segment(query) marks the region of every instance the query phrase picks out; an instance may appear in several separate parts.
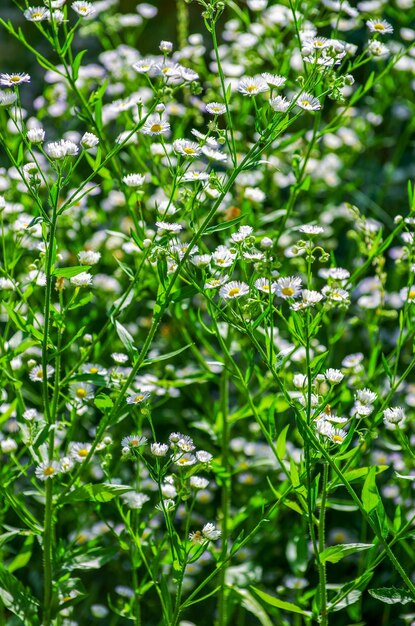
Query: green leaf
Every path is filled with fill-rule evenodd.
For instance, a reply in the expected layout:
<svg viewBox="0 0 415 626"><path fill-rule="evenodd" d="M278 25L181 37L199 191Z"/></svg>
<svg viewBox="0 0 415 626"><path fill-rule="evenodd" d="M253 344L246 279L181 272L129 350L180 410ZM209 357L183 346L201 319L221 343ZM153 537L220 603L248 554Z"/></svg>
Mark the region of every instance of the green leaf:
<svg viewBox="0 0 415 626"><path fill-rule="evenodd" d="M136 345L135 347L134 343L134 339L127 329L119 322L116 319L114 322L117 334L124 346L128 352L132 352L137 351Z"/></svg>
<svg viewBox="0 0 415 626"><path fill-rule="evenodd" d="M365 480L362 491L362 502L364 510L368 513L374 510L378 506L381 501L377 488L375 480L376 472L376 468L372 467L369 472Z"/></svg>
<svg viewBox="0 0 415 626"><path fill-rule="evenodd" d="M233 219L216 225L214 225L206 229L204 234L207 235L217 232L219 232L230 228L238 224L244 217L245 216L241 215L236 218Z"/></svg>
<svg viewBox="0 0 415 626"><path fill-rule="evenodd" d="M74 59L72 63L72 67L73 77L74 81L76 81L78 77L80 67L83 57L86 53L88 49L86 49L79 52Z"/></svg>
<svg viewBox="0 0 415 626"><path fill-rule="evenodd" d="M279 599L264 592L254 587L250 587L259 597L262 600L266 603L274 607L294 613L297 613L309 617L312 615L311 612L302 609L296 605L292 603L280 600Z"/></svg>
<svg viewBox="0 0 415 626"><path fill-rule="evenodd" d="M344 598L337 603L332 605L328 607L330 611L335 612L343 609L353 604L359 600L362 594L361 590L354 589L347 594Z"/></svg>
<svg viewBox="0 0 415 626"><path fill-rule="evenodd" d="M286 451L286 438L289 427L289 425L287 425L280 433L278 436L277 440L276 445L277 454L279 459L283 459L285 455Z"/></svg>
<svg viewBox="0 0 415 626"><path fill-rule="evenodd" d="M34 539L34 535L29 535L24 542L22 547L19 552L13 560L7 567L8 572L11 573L26 566L29 562L31 557Z"/></svg>
<svg viewBox="0 0 415 626"><path fill-rule="evenodd" d="M407 604L411 602L414 602L414 598L409 595L406 589L391 587L392 588L387 588L369 589L368 591L371 596L387 604Z"/></svg>
<svg viewBox="0 0 415 626"><path fill-rule="evenodd" d="M100 410L105 413L107 409L111 409L112 408L114 404L111 398L107 395L103 393L101 393L95 397L94 402L95 406Z"/></svg>
<svg viewBox="0 0 415 626"><path fill-rule="evenodd" d="M170 359L186 350L191 346L194 344L190 343L185 346L177 350L170 352L166 354L155 357L144 361L143 365L149 365L149 364L158 362Z"/></svg>
<svg viewBox="0 0 415 626"><path fill-rule="evenodd" d="M367 550L373 547L373 544L355 543L351 543L349 544L338 544L334 546L330 546L320 553L319 558L322 563L327 562L334 563L338 562L345 557L351 554L362 551Z"/></svg>
<svg viewBox="0 0 415 626"><path fill-rule="evenodd" d="M116 497L132 490L132 486L106 483L100 484L86 484L65 495L59 500L59 504L65 504L82 501L90 501L103 503L111 501Z"/></svg>
<svg viewBox="0 0 415 626"><path fill-rule="evenodd" d="M86 272L91 266L72 266L74 267L62 268L56 268L52 274L56 277L71 278L78 275L83 272Z"/></svg>
<svg viewBox="0 0 415 626"><path fill-rule="evenodd" d="M270 618L260 604L254 597L247 589L233 587L233 592L239 595L242 599L241 606L248 612L254 615L262 626L274 626Z"/></svg>
<svg viewBox="0 0 415 626"><path fill-rule="evenodd" d="M25 626L38 626L39 620L37 612L38 602L30 592L21 582L21 581L1 566L0 569L0 598L6 608L23 622Z"/></svg>

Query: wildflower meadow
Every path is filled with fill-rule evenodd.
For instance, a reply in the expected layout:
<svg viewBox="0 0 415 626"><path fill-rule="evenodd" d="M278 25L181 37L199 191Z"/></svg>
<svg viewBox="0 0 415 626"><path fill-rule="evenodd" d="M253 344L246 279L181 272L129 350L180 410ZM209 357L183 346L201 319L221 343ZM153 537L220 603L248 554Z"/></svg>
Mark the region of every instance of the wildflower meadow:
<svg viewBox="0 0 415 626"><path fill-rule="evenodd" d="M412 0L226 0L37 0L0 1L0 453L0 626L369 626L415 626L415 572L415 4Z"/></svg>

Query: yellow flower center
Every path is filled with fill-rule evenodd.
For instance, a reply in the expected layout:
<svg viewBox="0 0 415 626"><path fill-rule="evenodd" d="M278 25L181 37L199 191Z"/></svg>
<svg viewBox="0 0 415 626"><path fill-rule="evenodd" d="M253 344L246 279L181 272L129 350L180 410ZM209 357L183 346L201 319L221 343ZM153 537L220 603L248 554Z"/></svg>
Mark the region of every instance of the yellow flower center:
<svg viewBox="0 0 415 626"><path fill-rule="evenodd" d="M36 373L36 377L39 379L43 379L43 372L44 371L40 370Z"/></svg>
<svg viewBox="0 0 415 626"><path fill-rule="evenodd" d="M21 79L22 78L16 75L12 75L14 76L10 76L10 82L14 82L16 83L20 82Z"/></svg>
<svg viewBox="0 0 415 626"><path fill-rule="evenodd" d="M378 31L383 31L385 30L385 26L384 25L380 23L376 23L375 25L374 23L374 29Z"/></svg>
<svg viewBox="0 0 415 626"><path fill-rule="evenodd" d="M249 93L254 93L257 89L258 88L254 85L249 85L248 87L247 85L246 91Z"/></svg>
<svg viewBox="0 0 415 626"><path fill-rule="evenodd" d="M343 437L340 435L333 435L332 440L336 443L342 443L343 441Z"/></svg>
<svg viewBox="0 0 415 626"><path fill-rule="evenodd" d="M162 125L157 123L155 124L153 124L150 129L151 131L152 132L157 133L162 131Z"/></svg>
<svg viewBox="0 0 415 626"><path fill-rule="evenodd" d="M144 398L144 396L142 395L137 395L134 397L134 401L137 402L141 402Z"/></svg>
<svg viewBox="0 0 415 626"><path fill-rule="evenodd" d="M415 297L415 290L410 290L412 291L409 291L408 295L408 299L414 299Z"/></svg>
<svg viewBox="0 0 415 626"><path fill-rule="evenodd" d="M76 391L76 396L80 398L85 398L87 394L86 390L83 388L78 388Z"/></svg>
<svg viewBox="0 0 415 626"><path fill-rule="evenodd" d="M189 155L192 155L196 153L196 152L193 148L187 147L185 149L184 147L184 152Z"/></svg>
<svg viewBox="0 0 415 626"><path fill-rule="evenodd" d="M93 374L97 374L98 372L98 368L94 367L91 367L89 370L90 373Z"/></svg>
<svg viewBox="0 0 415 626"><path fill-rule="evenodd" d="M78 451L78 455L81 457L85 457L83 458L87 457L88 453L88 450L84 448L85 449L81 449Z"/></svg>
<svg viewBox="0 0 415 626"><path fill-rule="evenodd" d="M281 291L283 295L288 296L292 296L295 292L293 291L295 290L290 287L283 287Z"/></svg>
<svg viewBox="0 0 415 626"><path fill-rule="evenodd" d="M43 471L44 476L46 476L48 477L53 475L56 471L54 467L52 466L47 466Z"/></svg>
<svg viewBox="0 0 415 626"><path fill-rule="evenodd" d="M270 286L268 285L263 285L262 288L263 291L269 292L270 290Z"/></svg>
<svg viewBox="0 0 415 626"><path fill-rule="evenodd" d="M236 287L229 290L229 296L233 297L234 296L238 295L240 293L240 289Z"/></svg>
<svg viewBox="0 0 415 626"><path fill-rule="evenodd" d="M44 15L40 12L36 12L32 14L32 18L35 19L42 18L43 16Z"/></svg>
<svg viewBox="0 0 415 626"><path fill-rule="evenodd" d="M304 106L310 106L311 102L310 104L310 101L306 100L302 100L301 103Z"/></svg>

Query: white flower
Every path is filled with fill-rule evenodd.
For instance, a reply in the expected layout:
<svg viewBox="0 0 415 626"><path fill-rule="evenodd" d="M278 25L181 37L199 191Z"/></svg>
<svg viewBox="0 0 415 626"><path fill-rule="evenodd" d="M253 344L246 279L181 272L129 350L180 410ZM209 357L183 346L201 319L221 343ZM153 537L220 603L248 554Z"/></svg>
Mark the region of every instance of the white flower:
<svg viewBox="0 0 415 626"><path fill-rule="evenodd" d="M125 437L121 440L121 444L122 448L138 448L147 444L147 439L145 436L137 435L132 435Z"/></svg>
<svg viewBox="0 0 415 626"><path fill-rule="evenodd" d="M269 90L269 87L265 80L260 76L256 76L252 77L243 77L240 81L238 87L238 91L245 96L254 96L262 92Z"/></svg>
<svg viewBox="0 0 415 626"><path fill-rule="evenodd" d="M209 452L202 450L196 452L196 457L200 464L201 463L207 464L208 463L212 460L213 456Z"/></svg>
<svg viewBox="0 0 415 626"><path fill-rule="evenodd" d="M202 477L196 476L191 476L190 479L189 483L191 488L199 490L201 489L205 489L209 486L209 481L206 479Z"/></svg>
<svg viewBox="0 0 415 626"><path fill-rule="evenodd" d="M250 226L241 226L238 231L238 232L232 234L230 239L236 243L242 242L243 241L252 234L253 230L254 229Z"/></svg>
<svg viewBox="0 0 415 626"><path fill-rule="evenodd" d="M213 115L221 115L225 113L226 113L226 106L223 104L217 102L214 102L206 104L205 108L207 112Z"/></svg>
<svg viewBox="0 0 415 626"><path fill-rule="evenodd" d="M305 110L313 111L321 109L321 105L318 99L314 97L308 93L302 92L296 100L296 104L301 108Z"/></svg>
<svg viewBox="0 0 415 626"><path fill-rule="evenodd" d="M73 460L69 457L66 456L61 459L60 464L60 470L65 473L71 471L75 465Z"/></svg>
<svg viewBox="0 0 415 626"><path fill-rule="evenodd" d="M35 473L36 477L40 480L44 481L56 475L60 470L60 464L56 461L50 461L39 464L36 468Z"/></svg>
<svg viewBox="0 0 415 626"><path fill-rule="evenodd" d="M151 444L150 449L152 454L157 457L165 457L169 450L169 446L166 444L164 444L156 442L156 443Z"/></svg>
<svg viewBox="0 0 415 626"><path fill-rule="evenodd" d="M369 42L368 49L369 51L373 56L378 57L386 56L389 54L389 50L386 45L385 45L381 42L377 40L372 40Z"/></svg>
<svg viewBox="0 0 415 626"><path fill-rule="evenodd" d="M135 187L140 187L145 183L146 177L145 175L136 173L137 174L129 174L123 177L122 180L128 187L137 188Z"/></svg>
<svg viewBox="0 0 415 626"><path fill-rule="evenodd" d="M212 262L216 265L222 267L228 267L232 265L234 260L237 254L232 252L225 246L219 245L212 255Z"/></svg>
<svg viewBox="0 0 415 626"><path fill-rule="evenodd" d="M49 10L45 7L30 7L24 11L24 17L29 21L35 22L39 22L48 19L49 15Z"/></svg>
<svg viewBox="0 0 415 626"><path fill-rule="evenodd" d="M71 284L77 287L80 287L87 286L91 285L93 280L93 276L90 274L86 272L82 272L77 275L70 278L70 280Z"/></svg>
<svg viewBox="0 0 415 626"><path fill-rule="evenodd" d="M85 132L81 139L81 144L84 148L89 149L95 147L99 144L99 138L94 134L89 132Z"/></svg>
<svg viewBox="0 0 415 626"><path fill-rule="evenodd" d="M76 11L76 13L82 17L86 17L90 16L95 13L95 9L93 5L89 2L81 0L76 0L76 1L72 3L71 8Z"/></svg>
<svg viewBox="0 0 415 626"><path fill-rule="evenodd" d="M87 265L89 266L97 264L99 262L101 255L100 253L92 250L88 250L86 251L82 251L78 253L78 258L81 265Z"/></svg>
<svg viewBox="0 0 415 626"><path fill-rule="evenodd" d="M187 171L183 176L181 180L181 181L186 182L190 182L205 181L209 179L209 174L205 172L191 171Z"/></svg>
<svg viewBox="0 0 415 626"><path fill-rule="evenodd" d="M196 464L197 460L196 456L190 453L186 453L180 454L181 453L174 455L173 462L180 467L190 466Z"/></svg>
<svg viewBox="0 0 415 626"><path fill-rule="evenodd" d="M0 91L0 106L2 106L6 107L11 105L15 103L17 99L17 95L14 91L8 90L4 91Z"/></svg>
<svg viewBox="0 0 415 626"><path fill-rule="evenodd" d="M29 373L29 376L32 381L42 382L43 380L43 369L42 365L39 365L32 368ZM48 379L52 376L54 372L54 368L52 366L48 365L47 364L46 372L46 376Z"/></svg>
<svg viewBox="0 0 415 626"><path fill-rule="evenodd" d="M325 371L325 376L328 382L332 384L336 384L340 383L343 379L344 375L341 371L337 369L330 368Z"/></svg>
<svg viewBox="0 0 415 626"><path fill-rule="evenodd" d="M400 407L387 408L383 413L384 415L383 421L387 429L391 430L395 430L402 427L406 420L406 415L404 409Z"/></svg>
<svg viewBox="0 0 415 626"><path fill-rule="evenodd" d="M164 53L170 53L173 49L173 43L169 41L162 40L159 45L159 49Z"/></svg>
<svg viewBox="0 0 415 626"><path fill-rule="evenodd" d="M94 397L93 390L94 389L92 385L82 382L77 383L73 383L70 388L70 393L72 397L76 400L81 401L86 401Z"/></svg>
<svg viewBox="0 0 415 626"><path fill-rule="evenodd" d="M149 398L151 393L147 392L138 392L131 396L127 397L127 404L139 404L143 402Z"/></svg>
<svg viewBox="0 0 415 626"><path fill-rule="evenodd" d="M159 135L167 133L170 131L170 124L166 120L162 118L158 115L151 115L146 121L141 130L142 134L155 135Z"/></svg>
<svg viewBox="0 0 415 626"><path fill-rule="evenodd" d="M356 397L359 401L360 403L364 405L373 404L377 398L377 394L366 388L359 390L356 393Z"/></svg>
<svg viewBox="0 0 415 626"><path fill-rule="evenodd" d="M307 383L307 376L306 376L302 374L295 374L293 377L293 383L296 388L300 389L304 389Z"/></svg>
<svg viewBox="0 0 415 626"><path fill-rule="evenodd" d="M217 150L215 150L206 145L202 147L202 153L209 159L213 161L215 161L222 162L227 160L227 155L222 153Z"/></svg>
<svg viewBox="0 0 415 626"><path fill-rule="evenodd" d="M269 103L273 110L277 112L286 112L290 106L291 102L284 97L280 96L276 96L276 97L270 99Z"/></svg>
<svg viewBox="0 0 415 626"><path fill-rule="evenodd" d="M209 540L214 541L220 538L221 534L221 531L217 530L214 524L210 523L206 523L202 529L202 533L205 538Z"/></svg>
<svg viewBox="0 0 415 626"><path fill-rule="evenodd" d="M139 73L144 74L149 72L153 66L154 65L154 61L147 59L142 59L133 64L133 69Z"/></svg>
<svg viewBox="0 0 415 626"><path fill-rule="evenodd" d="M0 447L1 451L5 454L10 454L16 451L18 447L18 446L15 440L9 437L5 439L3 439L0 443Z"/></svg>
<svg viewBox="0 0 415 626"><path fill-rule="evenodd" d="M340 445L342 444L347 435L347 432L343 429L336 429L334 427L330 433L329 437L333 443Z"/></svg>
<svg viewBox="0 0 415 626"><path fill-rule="evenodd" d="M286 82L286 78L279 75L278 75L273 74L265 72L267 73L262 73L261 76L266 83L272 87L279 87L283 86Z"/></svg>
<svg viewBox="0 0 415 626"><path fill-rule="evenodd" d="M78 146L71 141L67 140L60 140L60 141L47 144L46 151L52 159L56 159L58 160L66 157L67 156L76 156L78 152Z"/></svg>
<svg viewBox="0 0 415 626"><path fill-rule="evenodd" d="M133 491L131 491L126 493L121 496L126 505L131 509L136 510L140 510L144 504L150 500L150 499L146 494Z"/></svg>
<svg viewBox="0 0 415 626"><path fill-rule="evenodd" d="M89 454L92 447L91 443L83 443L77 442L71 444L70 451L70 455L72 459L79 462L83 462Z"/></svg>
<svg viewBox="0 0 415 626"><path fill-rule="evenodd" d="M385 20L369 19L366 24L370 32L374 32L382 35L390 33L393 33L393 29L392 25Z"/></svg>
<svg viewBox="0 0 415 626"><path fill-rule="evenodd" d="M42 128L35 128L28 131L27 136L28 141L32 143L41 143L44 141L45 137L45 130Z"/></svg>
<svg viewBox="0 0 415 626"><path fill-rule="evenodd" d="M320 226L316 225L308 224L306 225L300 226L298 230L303 233L310 235L320 234L324 232L324 228Z"/></svg>
<svg viewBox="0 0 415 626"><path fill-rule="evenodd" d="M285 299L290 298L295 298L300 296L301 290L302 281L300 277L296 276L291 277L281 277L277 279L277 285L276 294L280 297Z"/></svg>
<svg viewBox="0 0 415 626"><path fill-rule="evenodd" d="M16 86L23 83L29 83L31 79L29 74L25 73L15 73L11 74L5 73L0 73L0 85L11 87Z"/></svg>
<svg viewBox="0 0 415 626"><path fill-rule="evenodd" d="M264 293L269 294L275 294L277 290L277 283L275 282L271 282L269 279L265 278L260 278L256 280L254 284L255 288Z"/></svg>
<svg viewBox="0 0 415 626"><path fill-rule="evenodd" d="M246 283L239 281L232 281L222 286L219 291L219 295L224 299L232 299L247 295L249 292L249 287Z"/></svg>
<svg viewBox="0 0 415 626"><path fill-rule="evenodd" d="M225 275L221 277L215 277L211 278L204 284L204 288L207 289L215 289L219 287L228 281L229 277L228 275Z"/></svg>
<svg viewBox="0 0 415 626"><path fill-rule="evenodd" d="M195 158L201 153L201 149L197 143L184 139L178 139L173 142L173 148L175 152L183 156Z"/></svg>
<svg viewBox="0 0 415 626"><path fill-rule="evenodd" d="M180 224L170 223L162 221L155 222L159 232L170 232L175 233L179 232L184 228Z"/></svg>

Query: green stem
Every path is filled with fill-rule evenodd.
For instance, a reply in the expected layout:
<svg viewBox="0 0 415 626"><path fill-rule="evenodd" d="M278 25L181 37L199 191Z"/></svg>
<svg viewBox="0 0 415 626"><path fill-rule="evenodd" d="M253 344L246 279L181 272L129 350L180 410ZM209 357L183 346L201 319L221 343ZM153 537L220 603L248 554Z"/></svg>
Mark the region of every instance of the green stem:
<svg viewBox="0 0 415 626"><path fill-rule="evenodd" d="M228 538L228 534L231 488L231 471L229 457L229 441L230 431L228 419L229 407L229 373L225 363L222 373L220 384L220 406L221 428L222 441L221 445L222 459L222 465L224 472L223 482L221 492L222 518L221 522L223 550L226 550ZM221 571L220 578L220 588L218 602L218 626L226 626L228 620L227 615L226 573L227 567L224 566Z"/></svg>
<svg viewBox="0 0 415 626"><path fill-rule="evenodd" d="M325 550L325 525L326 503L327 495L328 473L329 466L325 461L323 465L321 492L321 497L319 521L318 534L319 566L318 564L319 572L320 600L320 613L321 619L320 624L323 626L327 626L328 622L327 609L327 584L326 563L320 560L320 554Z"/></svg>

